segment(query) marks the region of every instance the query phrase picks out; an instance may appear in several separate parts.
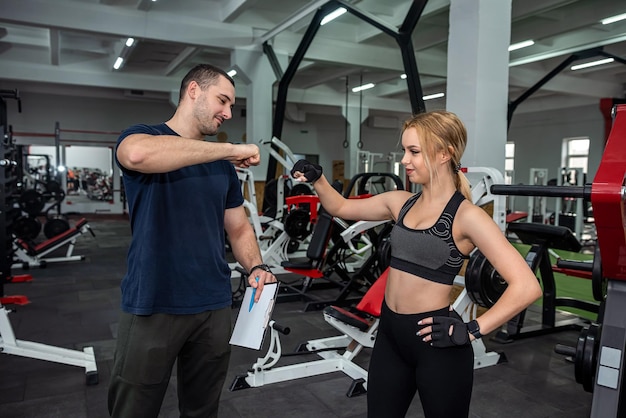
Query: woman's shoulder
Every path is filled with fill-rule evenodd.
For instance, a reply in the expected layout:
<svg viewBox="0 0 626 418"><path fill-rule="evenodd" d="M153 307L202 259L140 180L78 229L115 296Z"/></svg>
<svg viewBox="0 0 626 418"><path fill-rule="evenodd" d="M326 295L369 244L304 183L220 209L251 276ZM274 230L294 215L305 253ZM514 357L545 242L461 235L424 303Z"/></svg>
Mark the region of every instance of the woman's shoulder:
<svg viewBox="0 0 626 418"><path fill-rule="evenodd" d="M464 227L462 229L471 228L484 228L488 224L495 224L492 215L488 212L489 208L484 208L475 204L466 198L460 204L454 221Z"/></svg>
<svg viewBox="0 0 626 418"><path fill-rule="evenodd" d="M397 219L398 215L402 209L405 205L411 205L419 197L419 193L415 193L403 190L395 190L397 191L392 191L382 194L384 195L386 204L393 214L395 219Z"/></svg>

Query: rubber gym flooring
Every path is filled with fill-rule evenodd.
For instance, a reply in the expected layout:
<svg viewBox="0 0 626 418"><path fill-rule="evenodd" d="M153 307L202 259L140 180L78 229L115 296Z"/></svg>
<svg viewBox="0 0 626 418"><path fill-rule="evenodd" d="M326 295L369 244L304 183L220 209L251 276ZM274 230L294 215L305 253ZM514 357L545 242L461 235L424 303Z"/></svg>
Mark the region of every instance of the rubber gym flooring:
<svg viewBox="0 0 626 418"><path fill-rule="evenodd" d="M0 417L5 418L98 418L107 417L106 398L116 335L119 299L119 282L125 271L125 258L130 236L128 221L122 218L86 216L97 237L86 234L78 237L74 254L86 255L84 261L51 264L45 269L13 270L13 275L32 274L32 282L5 284L5 295L26 295L31 302L25 306L13 306L9 317L17 339L80 350L85 346L93 346L98 367L99 381L97 385L86 386L84 368L11 355L0 355ZM555 344L575 345L579 330L569 329L544 335L517 339L507 344L497 343L488 337L484 338L487 350L499 352L507 360L497 365L476 369L470 416L476 418L527 417L576 418L589 417L592 397L574 378L574 365L563 356L554 352ZM220 417L228 418L247 417L340 417L349 418L366 416L366 396L346 397L352 380L340 371L231 392L229 388L237 375L245 374L257 358L265 355L265 348L259 351L233 346L229 373L222 394ZM321 311L304 312L304 300L277 303L273 317L278 323L290 327L291 334L281 337L283 352L290 352L307 340L338 335L338 331L324 320ZM176 378L173 374L160 417L177 417ZM356 358L356 362L366 369L370 353L369 349L364 349ZM417 396L407 417L423 417ZM318 359L317 355L308 354L280 360L296 362ZM539 316L533 311L529 311L525 323L530 323ZM325 292L324 298L336 290L310 290L311 297L316 297L315 292ZM233 324L238 311L233 308Z"/></svg>

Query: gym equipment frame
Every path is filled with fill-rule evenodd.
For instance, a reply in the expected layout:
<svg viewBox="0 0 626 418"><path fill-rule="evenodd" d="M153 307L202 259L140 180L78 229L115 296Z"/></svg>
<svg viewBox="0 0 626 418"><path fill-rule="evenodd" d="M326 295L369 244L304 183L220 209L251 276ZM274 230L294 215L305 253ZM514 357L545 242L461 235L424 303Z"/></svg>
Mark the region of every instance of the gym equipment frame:
<svg viewBox="0 0 626 418"><path fill-rule="evenodd" d="M10 311L0 303L0 352L4 354L14 355L59 363L81 367L85 368L86 385L93 385L98 384L99 380L94 351L92 347L84 347L82 351L53 346L44 344L16 339L8 315Z"/></svg>
<svg viewBox="0 0 626 418"><path fill-rule="evenodd" d="M626 346L626 259L626 165L626 105L618 105L613 109L614 120L601 161L592 184L583 186L492 186L492 193L531 196L566 197L583 198L592 202L597 234L597 245L600 249L601 263L596 274L592 274L592 287L601 288L606 280L606 294L601 303L603 305L601 322L594 323L581 331L577 347L570 350L576 360L575 369L576 380L593 393L591 412L591 418L626 417L626 380L624 367ZM560 353L567 350L558 347L554 349Z"/></svg>

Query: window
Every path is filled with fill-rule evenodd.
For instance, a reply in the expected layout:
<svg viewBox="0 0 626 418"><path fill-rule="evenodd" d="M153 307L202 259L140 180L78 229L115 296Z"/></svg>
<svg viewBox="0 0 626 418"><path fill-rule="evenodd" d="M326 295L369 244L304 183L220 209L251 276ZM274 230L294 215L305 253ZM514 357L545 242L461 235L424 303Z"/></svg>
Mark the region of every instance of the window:
<svg viewBox="0 0 626 418"><path fill-rule="evenodd" d="M565 138L563 141L563 166L569 169L573 169L580 168L585 175L587 172L588 158L590 142L589 138L585 137L579 137L577 138Z"/></svg>

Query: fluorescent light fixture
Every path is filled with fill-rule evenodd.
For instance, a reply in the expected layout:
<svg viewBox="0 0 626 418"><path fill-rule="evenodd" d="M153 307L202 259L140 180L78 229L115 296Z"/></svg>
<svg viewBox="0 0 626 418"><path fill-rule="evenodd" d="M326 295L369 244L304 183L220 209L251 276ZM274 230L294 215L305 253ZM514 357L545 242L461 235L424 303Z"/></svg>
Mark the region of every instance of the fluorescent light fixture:
<svg viewBox="0 0 626 418"><path fill-rule="evenodd" d="M134 38L130 37L129 37L126 42L126 44L125 42L126 47L131 47L134 43Z"/></svg>
<svg viewBox="0 0 626 418"><path fill-rule="evenodd" d="M512 44L508 47L508 51L512 51L527 47L534 45L535 42L532 40L527 40L518 43Z"/></svg>
<svg viewBox="0 0 626 418"><path fill-rule="evenodd" d="M234 69L232 69L227 72L227 73L230 77L234 77L237 73L238 72Z"/></svg>
<svg viewBox="0 0 626 418"><path fill-rule="evenodd" d="M612 23L626 19L626 13L622 14L614 16L601 20L601 23L604 25L610 24Z"/></svg>
<svg viewBox="0 0 626 418"><path fill-rule="evenodd" d="M613 62L614 62L614 58L605 58L607 59L603 59L595 61L585 63L576 65L573 65L570 69L574 71L574 70L578 70L595 66L606 64Z"/></svg>
<svg viewBox="0 0 626 418"><path fill-rule="evenodd" d="M352 88L352 92L354 92L354 93L369 89L373 88L376 85L372 83L368 83L357 87Z"/></svg>
<svg viewBox="0 0 626 418"><path fill-rule="evenodd" d="M423 96L423 100L429 100L443 97L446 95L443 93L436 93L434 94Z"/></svg>
<svg viewBox="0 0 626 418"><path fill-rule="evenodd" d="M117 70L118 69L120 68L124 60L122 57L118 57L115 62L113 66L113 68Z"/></svg>
<svg viewBox="0 0 626 418"><path fill-rule="evenodd" d="M332 12L325 16L320 23L320 25L324 25L342 15L347 11L345 8L341 7L336 9Z"/></svg>
<svg viewBox="0 0 626 418"><path fill-rule="evenodd" d="M407 75L405 74L403 74L399 77L402 79L406 79L407 77Z"/></svg>

